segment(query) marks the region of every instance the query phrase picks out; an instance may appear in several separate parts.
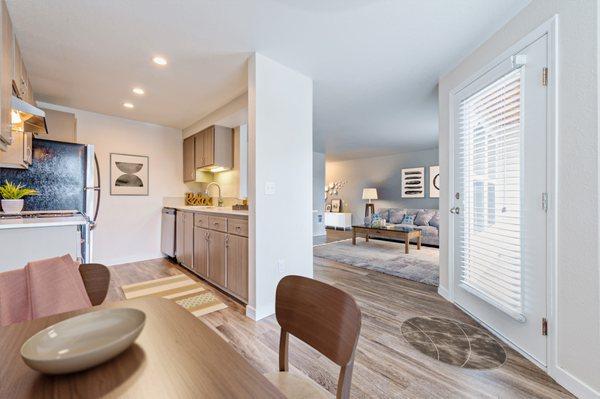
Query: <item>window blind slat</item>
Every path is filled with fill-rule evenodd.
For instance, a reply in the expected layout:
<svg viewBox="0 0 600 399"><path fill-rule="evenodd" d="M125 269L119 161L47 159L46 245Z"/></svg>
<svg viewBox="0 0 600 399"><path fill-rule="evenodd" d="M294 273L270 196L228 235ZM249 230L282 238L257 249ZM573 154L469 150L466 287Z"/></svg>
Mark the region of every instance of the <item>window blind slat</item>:
<svg viewBox="0 0 600 399"><path fill-rule="evenodd" d="M457 259L460 269L460 286L517 319L522 319L521 269L522 265L521 240L522 223L521 188L521 70L517 68L459 103L458 122L456 181L463 197L461 217L456 223Z"/></svg>

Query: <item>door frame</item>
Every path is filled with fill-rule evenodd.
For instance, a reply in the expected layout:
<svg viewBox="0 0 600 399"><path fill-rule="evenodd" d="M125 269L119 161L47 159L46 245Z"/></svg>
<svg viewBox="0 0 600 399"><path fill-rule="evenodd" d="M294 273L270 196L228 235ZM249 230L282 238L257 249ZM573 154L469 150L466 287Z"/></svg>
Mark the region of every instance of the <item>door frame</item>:
<svg viewBox="0 0 600 399"><path fill-rule="evenodd" d="M546 366L542 365L529 355L518 348L491 326L487 325L467 311L461 308L465 312L492 331L504 342L553 377L561 372L556 362L557 346L556 288L557 276L556 258L557 228L558 181L557 162L558 114L557 110L558 88L558 15L555 15L504 51L498 56L481 68L468 79L450 90L449 97L449 125L448 146L449 150L448 167L448 196L446 197L448 209L452 208L454 191L455 127L456 96L459 92L512 55L547 34L548 44L548 61L547 108L547 188L548 195L547 229L547 280L546 301L547 305L546 316L549 326L546 345ZM448 286L447 299L459 307L455 302L454 285L454 217L448 217Z"/></svg>

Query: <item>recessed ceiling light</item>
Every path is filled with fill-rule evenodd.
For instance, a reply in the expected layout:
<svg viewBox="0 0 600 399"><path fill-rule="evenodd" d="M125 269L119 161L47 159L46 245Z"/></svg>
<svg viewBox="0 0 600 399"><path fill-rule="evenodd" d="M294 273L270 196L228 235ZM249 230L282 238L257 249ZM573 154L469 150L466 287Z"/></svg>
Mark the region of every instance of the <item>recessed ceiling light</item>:
<svg viewBox="0 0 600 399"><path fill-rule="evenodd" d="M165 58L158 56L157 56L153 58L153 62L159 65L163 66L167 64L167 60Z"/></svg>
<svg viewBox="0 0 600 399"><path fill-rule="evenodd" d="M146 93L145 92L142 88L137 87L132 89L132 92L138 95L142 95Z"/></svg>
<svg viewBox="0 0 600 399"><path fill-rule="evenodd" d="M123 102L123 106L126 108L134 108L134 105L133 104L129 102L125 102L124 104Z"/></svg>

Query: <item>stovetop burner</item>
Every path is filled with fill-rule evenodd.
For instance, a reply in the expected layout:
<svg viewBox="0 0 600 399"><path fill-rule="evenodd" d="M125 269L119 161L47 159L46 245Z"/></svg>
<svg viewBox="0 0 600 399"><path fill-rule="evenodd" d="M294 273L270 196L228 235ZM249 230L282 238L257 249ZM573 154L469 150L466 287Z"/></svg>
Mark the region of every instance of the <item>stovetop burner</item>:
<svg viewBox="0 0 600 399"><path fill-rule="evenodd" d="M44 211L24 211L18 214L9 214L0 212L0 219L13 219L36 218L41 218L64 217L71 217L81 214L75 210L54 210L56 211L48 210Z"/></svg>

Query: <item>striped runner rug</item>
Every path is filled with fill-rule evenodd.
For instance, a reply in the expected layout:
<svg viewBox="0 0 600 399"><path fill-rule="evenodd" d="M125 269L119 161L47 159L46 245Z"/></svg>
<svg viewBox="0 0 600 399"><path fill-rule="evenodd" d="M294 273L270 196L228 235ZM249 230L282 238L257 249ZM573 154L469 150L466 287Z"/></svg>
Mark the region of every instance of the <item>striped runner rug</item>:
<svg viewBox="0 0 600 399"><path fill-rule="evenodd" d="M173 276L127 285L121 287L126 299L130 299L148 296L157 296L172 300L193 314L197 317L219 310L227 308L227 306L222 302L211 292L205 289L205 285L193 280L184 274L178 274Z"/></svg>

